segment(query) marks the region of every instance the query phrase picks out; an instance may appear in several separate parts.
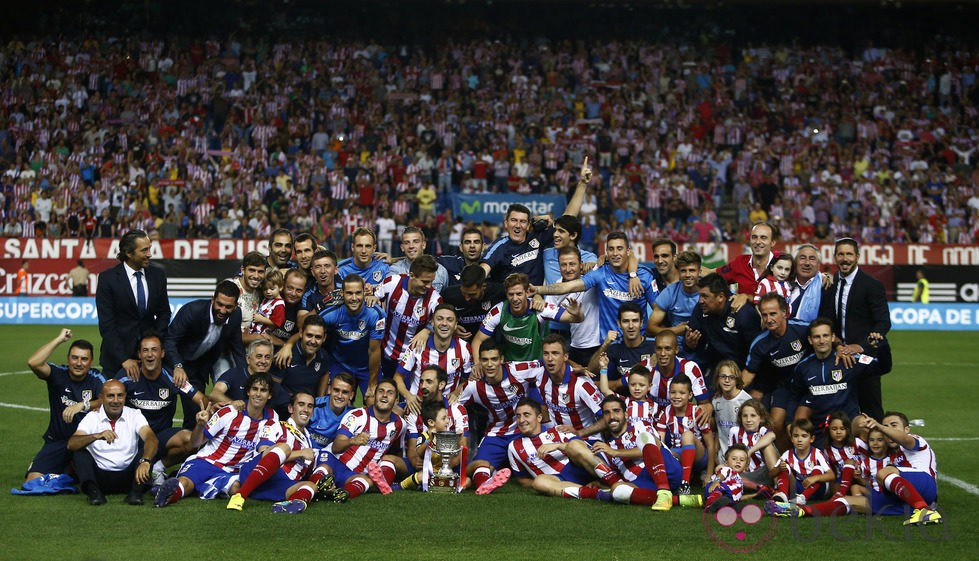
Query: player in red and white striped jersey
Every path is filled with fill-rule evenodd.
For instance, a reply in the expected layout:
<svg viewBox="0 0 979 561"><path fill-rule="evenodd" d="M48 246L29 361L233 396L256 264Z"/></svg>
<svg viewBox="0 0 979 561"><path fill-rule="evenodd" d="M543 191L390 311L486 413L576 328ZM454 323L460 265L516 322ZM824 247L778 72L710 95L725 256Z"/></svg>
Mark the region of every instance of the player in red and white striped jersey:
<svg viewBox="0 0 979 561"><path fill-rule="evenodd" d="M442 301L440 294L432 286L438 266L434 258L428 255L421 255L412 262L408 275L390 275L374 289L374 295L379 301L387 316L387 320L382 359L382 372L386 378L392 377L403 352L419 331L429 322L437 307ZM427 332L418 345L428 337Z"/></svg>
<svg viewBox="0 0 979 561"><path fill-rule="evenodd" d="M174 503L203 485L216 480L226 481L229 487L232 479L222 479L237 472L242 464L256 455L262 428L279 423L279 418L271 408L266 407L271 395L272 379L267 373L257 373L249 376L245 386L247 400L245 410L240 412L231 405L224 406L211 416L205 411L198 412L195 426L191 435L192 446L196 448L204 444L198 453L186 460L178 471L177 476L164 481L156 495L155 506L162 507Z"/></svg>
<svg viewBox="0 0 979 561"><path fill-rule="evenodd" d="M543 359L536 361L510 363L510 372L518 379L528 381L536 387L549 411L555 425L567 425L577 432L582 431L595 423L601 409L602 394L589 378L576 375L567 363L568 349L566 340L558 334L551 334L545 338L543 344Z"/></svg>
<svg viewBox="0 0 979 561"><path fill-rule="evenodd" d="M354 409L343 415L328 461L338 482L342 483L352 499L369 490L372 485L377 485L378 490L390 492L390 484L394 479L398 470L407 474L408 469L401 457L386 454L391 447L402 445L406 431L406 422L393 411L397 396L397 388L390 379L380 380L375 390L375 401L372 407Z"/></svg>
<svg viewBox="0 0 979 561"><path fill-rule="evenodd" d="M700 423L709 418L713 411L713 406L710 400L710 394L699 365L694 361L681 358L677 356L679 349L677 337L672 332L662 331L656 338L654 349L654 355L646 358L641 362L651 373L651 386L649 390L650 395L660 408L668 407L670 400L670 383L677 376L681 374L686 376L691 382L693 395L698 406L699 415L697 419Z"/></svg>
<svg viewBox="0 0 979 561"><path fill-rule="evenodd" d="M408 349L402 353L394 378L403 399L417 411L418 404L420 372L431 364L439 365L447 374L448 378L444 393L444 397L457 388L461 380L468 378L472 371L472 354L469 343L455 336L457 321L455 307L445 302L437 306L432 318L433 332L426 342L425 347L420 351Z"/></svg>
<svg viewBox="0 0 979 561"><path fill-rule="evenodd" d="M486 494L502 486L510 478L510 470L506 467L508 446L519 434L516 423L516 405L527 393L526 383L512 375L495 340L489 339L481 345L479 357L483 378L475 381L464 380L463 385L454 392L458 397L459 403L467 406L472 403L482 406L488 413L484 436L480 441L476 455L467 467L467 473L472 480L478 494Z"/></svg>
<svg viewBox="0 0 979 561"><path fill-rule="evenodd" d="M628 421L632 424L644 424L651 428L655 426L655 422L660 409L650 396L650 391L652 376L648 368L640 362L629 369L628 375L624 377L628 385L629 396L622 398L625 404ZM610 387L607 368L609 360L607 354L603 352L599 358L600 373L599 380L599 388L605 396L617 395Z"/></svg>
<svg viewBox="0 0 979 561"><path fill-rule="evenodd" d="M508 445L508 458L516 479L523 487L530 487L542 494L567 498L611 500L610 491L584 486L592 481L599 479L611 486L621 481L621 476L611 467L593 454L585 442L572 434L552 428L542 432L543 409L539 403L529 398L521 398L516 407L517 423L521 436Z"/></svg>
<svg viewBox="0 0 979 561"><path fill-rule="evenodd" d="M311 436L306 428L311 418L316 398L308 392L297 392L288 407L291 415L287 421L266 426L262 431L260 448L265 452L243 466L240 473L240 486L231 497L227 506L228 510L241 510L246 499L250 497L267 500L279 501L273 508L273 512L284 512L295 513L302 512L312 500L316 491L316 481L330 473L326 465L318 469L316 480L306 481L302 480L311 472L319 453L313 448Z"/></svg>
<svg viewBox="0 0 979 561"><path fill-rule="evenodd" d="M449 425L445 430L450 430L461 434L460 445L466 448L469 428L468 414L464 406L458 403L449 403L444 396L444 391L448 377L446 371L440 366L436 364L429 364L423 367L419 375L418 394L421 398L418 411L410 411L406 413L405 418L407 434L407 442L414 442L425 432L426 428L421 412L421 407L428 402L442 401L447 409ZM417 446L406 446L406 455L411 468L421 469L423 458L419 455ZM459 457L452 457L452 467L458 465Z"/></svg>

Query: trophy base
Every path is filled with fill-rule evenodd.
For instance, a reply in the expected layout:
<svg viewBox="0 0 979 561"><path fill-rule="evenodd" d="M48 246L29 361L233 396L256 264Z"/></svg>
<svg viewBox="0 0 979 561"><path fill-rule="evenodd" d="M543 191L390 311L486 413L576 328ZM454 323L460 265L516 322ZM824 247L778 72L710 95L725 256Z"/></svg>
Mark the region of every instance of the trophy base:
<svg viewBox="0 0 979 561"><path fill-rule="evenodd" d="M451 477L442 477L433 475L430 480L428 491L435 493L455 493L458 486L459 476L455 475Z"/></svg>

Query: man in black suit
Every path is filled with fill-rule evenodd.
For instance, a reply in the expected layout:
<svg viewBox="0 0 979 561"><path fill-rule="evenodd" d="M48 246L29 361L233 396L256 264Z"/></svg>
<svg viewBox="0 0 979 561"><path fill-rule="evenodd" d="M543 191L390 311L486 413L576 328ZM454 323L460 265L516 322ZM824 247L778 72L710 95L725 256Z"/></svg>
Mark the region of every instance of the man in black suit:
<svg viewBox="0 0 979 561"><path fill-rule="evenodd" d="M138 343L144 333L154 331L165 334L171 317L165 272L161 269L149 266L151 241L143 230L129 230L120 241L118 257L121 263L101 273L98 277L96 299L99 327L102 340L100 351L100 363L107 378L114 377L122 367L130 377L138 376L139 364L136 355Z"/></svg>
<svg viewBox="0 0 979 561"><path fill-rule="evenodd" d="M186 379L195 387L203 390L214 377L213 366L220 356L227 352L236 364L245 364L245 360L241 329L241 311L237 306L240 290L232 280L224 280L218 284L211 299L194 300L179 309L167 333L165 340L165 359L172 368L175 383L179 388ZM198 407L193 400L182 397L184 428L193 428Z"/></svg>
<svg viewBox="0 0 979 561"><path fill-rule="evenodd" d="M834 329L842 342L836 352L843 355L863 352L871 347L877 347L891 327L885 289L879 281L860 270L857 265L859 254L858 244L853 238L842 238L836 242L834 255L838 270L831 285L824 290L820 307L820 315L833 320ZM882 418L883 412L880 375L863 378L858 386L860 407L862 412L878 420Z"/></svg>

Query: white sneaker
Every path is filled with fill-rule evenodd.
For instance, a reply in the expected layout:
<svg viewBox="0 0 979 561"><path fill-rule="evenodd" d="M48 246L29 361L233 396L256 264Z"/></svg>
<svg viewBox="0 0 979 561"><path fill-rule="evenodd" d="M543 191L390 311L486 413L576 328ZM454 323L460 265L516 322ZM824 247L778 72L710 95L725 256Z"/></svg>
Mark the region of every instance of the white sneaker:
<svg viewBox="0 0 979 561"><path fill-rule="evenodd" d="M806 497L803 495L801 493L790 500L790 502L795 504L799 506L803 506L807 504Z"/></svg>

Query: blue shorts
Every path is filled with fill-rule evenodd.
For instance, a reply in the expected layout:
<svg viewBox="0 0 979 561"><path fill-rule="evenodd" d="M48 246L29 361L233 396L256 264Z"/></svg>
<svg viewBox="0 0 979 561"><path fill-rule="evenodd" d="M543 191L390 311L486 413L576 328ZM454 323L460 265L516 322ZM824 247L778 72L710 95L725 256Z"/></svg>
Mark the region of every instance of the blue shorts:
<svg viewBox="0 0 979 561"><path fill-rule="evenodd" d="M476 455L471 461L485 461L495 468L508 465L508 444L521 436L518 434L507 436L488 436L483 438L479 444Z"/></svg>
<svg viewBox="0 0 979 561"><path fill-rule="evenodd" d="M169 441L172 438L182 430L185 430L181 427L171 427L158 431L155 435L158 441L158 446L157 459L163 458L166 454L166 445Z"/></svg>
<svg viewBox="0 0 979 561"><path fill-rule="evenodd" d="M277 469L273 475L259 486L250 494L248 498L264 500L280 501L286 499L288 489L298 482L290 479L282 469ZM239 482L243 483L258 464L263 456L259 455L242 466L239 477Z"/></svg>
<svg viewBox="0 0 979 561"><path fill-rule="evenodd" d="M790 388L783 386L775 389L772 393L771 406L772 408L776 407L784 409L786 412L786 418L787 422L794 417L794 412L798 405L798 401L793 394Z"/></svg>
<svg viewBox="0 0 979 561"><path fill-rule="evenodd" d="M569 461L568 465L556 476L562 481L582 485L586 485L596 479L593 475L583 468L574 463Z"/></svg>
<svg viewBox="0 0 979 561"><path fill-rule="evenodd" d="M813 501L828 498L829 496L829 485L824 482L815 485L820 488L815 493L809 500ZM802 481L795 479L794 481L794 485L790 485L790 495L794 497L800 494L805 490Z"/></svg>
<svg viewBox="0 0 979 561"><path fill-rule="evenodd" d="M361 473L355 472L348 467L334 455L331 453L328 454L325 462L333 472L336 484L341 487L345 485L349 480L355 476L366 475ZM322 455L320 459L322 461Z"/></svg>
<svg viewBox="0 0 979 561"><path fill-rule="evenodd" d="M68 465L72 458L72 452L67 449L67 441L61 441L47 442L47 440L35 456L28 468L27 473L35 472L45 474L53 473L57 474L61 474L65 472Z"/></svg>
<svg viewBox="0 0 979 561"><path fill-rule="evenodd" d="M667 448L665 445L661 447L664 457L664 464L668 465L669 461L666 457L668 453L679 466L682 474L682 465L678 457L681 453L681 447L671 448ZM695 460L692 466L692 473L697 473L706 470L708 455L705 448L705 452L701 458Z"/></svg>
<svg viewBox="0 0 979 561"><path fill-rule="evenodd" d="M179 477L184 477L188 479L193 483L195 488L200 488L208 481L214 478L229 475L232 471L222 469L207 461L199 458L192 458L185 461L181 466L176 475Z"/></svg>
<svg viewBox="0 0 979 561"><path fill-rule="evenodd" d="M879 491L871 489L871 507L873 515L904 515L909 513L911 507L896 495L888 491ZM900 470L900 475L909 482L927 503L931 504L937 500L937 484L934 478L925 472Z"/></svg>

